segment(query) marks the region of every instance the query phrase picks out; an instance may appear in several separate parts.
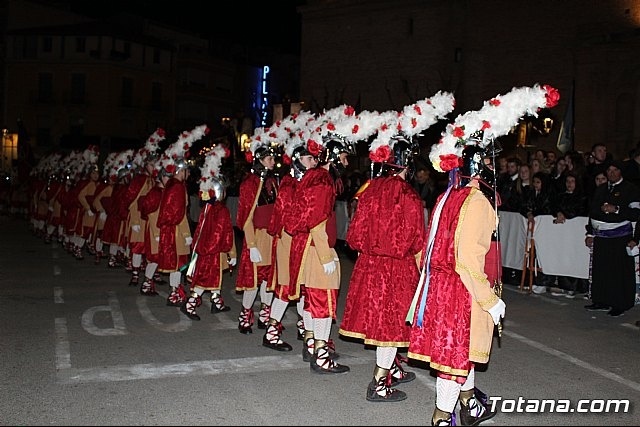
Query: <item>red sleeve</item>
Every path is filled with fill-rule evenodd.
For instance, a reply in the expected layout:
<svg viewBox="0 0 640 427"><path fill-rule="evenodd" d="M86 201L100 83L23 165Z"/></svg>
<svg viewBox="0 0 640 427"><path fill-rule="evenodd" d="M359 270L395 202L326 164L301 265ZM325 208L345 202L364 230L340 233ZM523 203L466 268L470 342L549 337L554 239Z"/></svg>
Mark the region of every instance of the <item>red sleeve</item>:
<svg viewBox="0 0 640 427"><path fill-rule="evenodd" d="M242 229L248 218L254 203L260 182L260 179L252 173L250 173L241 184L239 190L239 196L237 213L236 218L236 225Z"/></svg>
<svg viewBox="0 0 640 427"><path fill-rule="evenodd" d="M162 194L162 189L159 187L153 187L147 194L143 196L138 199L138 207L141 213L142 218L146 220L149 214L156 211L160 205Z"/></svg>
<svg viewBox="0 0 640 427"><path fill-rule="evenodd" d="M273 236L280 236L286 220L291 210L297 180L289 175L285 175L280 184L269 226L266 231Z"/></svg>
<svg viewBox="0 0 640 427"><path fill-rule="evenodd" d="M159 212L157 224L158 227L169 226L176 226L182 221L186 214L186 190L183 183L175 179L171 179L164 190Z"/></svg>
<svg viewBox="0 0 640 427"><path fill-rule="evenodd" d="M139 174L134 177L129 184L126 189L122 196L123 200L121 205L128 209L136 198L140 192L146 182L146 176Z"/></svg>

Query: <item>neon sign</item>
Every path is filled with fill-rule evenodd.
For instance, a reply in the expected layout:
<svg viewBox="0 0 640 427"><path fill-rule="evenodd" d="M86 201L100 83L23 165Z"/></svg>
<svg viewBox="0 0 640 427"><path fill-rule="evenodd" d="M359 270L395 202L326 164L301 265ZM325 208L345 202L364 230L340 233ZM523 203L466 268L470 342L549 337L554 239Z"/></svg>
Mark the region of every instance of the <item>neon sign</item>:
<svg viewBox="0 0 640 427"><path fill-rule="evenodd" d="M270 72L270 68L268 65L264 65L261 70L259 86L258 91L259 95L258 100L258 112L260 124L262 126L266 126L267 124L269 102L268 97L269 92L268 81L268 77Z"/></svg>

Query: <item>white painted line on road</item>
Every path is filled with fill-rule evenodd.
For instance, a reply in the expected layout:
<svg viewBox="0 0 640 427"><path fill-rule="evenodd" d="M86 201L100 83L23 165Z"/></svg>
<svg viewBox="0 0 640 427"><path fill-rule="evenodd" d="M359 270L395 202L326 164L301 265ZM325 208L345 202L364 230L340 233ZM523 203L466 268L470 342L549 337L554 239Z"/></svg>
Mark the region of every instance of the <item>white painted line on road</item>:
<svg viewBox="0 0 640 427"><path fill-rule="evenodd" d="M56 318L55 321L56 343L55 352L56 369L59 371L69 369L71 368L70 355L70 346L68 338L67 322L65 318Z"/></svg>
<svg viewBox="0 0 640 427"><path fill-rule="evenodd" d="M543 344L520 335L509 330L504 330L503 334L516 339L524 343L575 365L583 368L611 380L628 387L636 391L640 391L640 384L636 382L627 379L621 376L597 367L561 351L549 347Z"/></svg>
<svg viewBox="0 0 640 427"><path fill-rule="evenodd" d="M223 374L227 375L236 373L241 374L300 369L309 370L309 364L302 361L301 355L286 355L255 357L232 359L196 361L190 363L168 364L154 364L120 365L104 368L61 369L57 373L58 382L63 384L78 383L127 381L173 377L181 377ZM351 357L341 352L341 364L344 358L345 365L356 365L371 364L371 359Z"/></svg>
<svg viewBox="0 0 640 427"><path fill-rule="evenodd" d="M54 303L57 304L62 304L64 303L63 294L63 289L60 287L56 286L55 288L54 286Z"/></svg>

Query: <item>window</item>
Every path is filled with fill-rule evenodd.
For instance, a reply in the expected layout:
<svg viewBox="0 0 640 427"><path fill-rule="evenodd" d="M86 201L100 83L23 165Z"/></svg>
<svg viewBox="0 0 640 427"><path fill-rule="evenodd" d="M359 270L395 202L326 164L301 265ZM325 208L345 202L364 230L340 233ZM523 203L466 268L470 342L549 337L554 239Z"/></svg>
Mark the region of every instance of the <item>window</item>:
<svg viewBox="0 0 640 427"><path fill-rule="evenodd" d="M133 80L126 77L122 79L121 102L123 107L131 107L133 103Z"/></svg>
<svg viewBox="0 0 640 427"><path fill-rule="evenodd" d="M43 102L50 102L53 97L52 78L53 80L52 73L38 73L38 101Z"/></svg>
<svg viewBox="0 0 640 427"><path fill-rule="evenodd" d="M43 36L42 43L43 41L42 48L43 52L47 53L51 53L52 51L52 46L53 42L51 37L47 36L45 36L44 38Z"/></svg>
<svg viewBox="0 0 640 427"><path fill-rule="evenodd" d="M76 37L76 52L81 53L85 52L86 50L86 38L84 37Z"/></svg>
<svg viewBox="0 0 640 427"><path fill-rule="evenodd" d="M77 73L73 73L71 77L71 94L70 99L71 103L76 103L76 104L85 102L85 98L86 78L85 74Z"/></svg>
<svg viewBox="0 0 640 427"><path fill-rule="evenodd" d="M162 84L157 82L152 82L151 105L151 109L155 111L162 111Z"/></svg>

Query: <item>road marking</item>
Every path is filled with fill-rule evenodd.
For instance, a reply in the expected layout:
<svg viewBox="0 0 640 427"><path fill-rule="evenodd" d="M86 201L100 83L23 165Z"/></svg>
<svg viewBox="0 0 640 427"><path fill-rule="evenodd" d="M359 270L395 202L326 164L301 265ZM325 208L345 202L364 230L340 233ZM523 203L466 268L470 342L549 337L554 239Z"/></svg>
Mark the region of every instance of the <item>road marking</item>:
<svg viewBox="0 0 640 427"><path fill-rule="evenodd" d="M118 365L105 368L59 369L57 373L58 382L63 384L125 381L151 379L157 379L171 377L183 377L207 375L260 373L264 372L301 369L309 370L309 364L302 361L301 355L286 355L240 358L234 359L210 360L196 361L188 363L178 363L158 364L154 363L131 365ZM341 353L341 361L345 361L347 365L362 365L371 363L371 359L354 357Z"/></svg>
<svg viewBox="0 0 640 427"><path fill-rule="evenodd" d="M55 318L55 324L56 340L55 353L56 369L59 371L69 369L71 368L70 355L70 348L68 336L67 322L65 318Z"/></svg>
<svg viewBox="0 0 640 427"><path fill-rule="evenodd" d="M504 330L503 334L520 341L537 349L564 360L574 365L579 366L585 369L630 388L636 391L640 391L640 384L613 373L597 367L561 351L549 347L543 344L525 337L509 330Z"/></svg>
<svg viewBox="0 0 640 427"><path fill-rule="evenodd" d="M98 336L118 336L128 334L118 299L113 291L107 291L109 306L95 306L88 309L83 313L81 321L82 327L90 334ZM95 325L94 318L95 314L102 311L110 312L114 327L112 328L103 328Z"/></svg>
<svg viewBox="0 0 640 427"><path fill-rule="evenodd" d="M60 287L56 286L55 288L54 286L54 303L57 304L63 304L64 302L63 295L63 291L62 287Z"/></svg>

